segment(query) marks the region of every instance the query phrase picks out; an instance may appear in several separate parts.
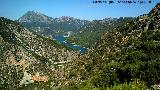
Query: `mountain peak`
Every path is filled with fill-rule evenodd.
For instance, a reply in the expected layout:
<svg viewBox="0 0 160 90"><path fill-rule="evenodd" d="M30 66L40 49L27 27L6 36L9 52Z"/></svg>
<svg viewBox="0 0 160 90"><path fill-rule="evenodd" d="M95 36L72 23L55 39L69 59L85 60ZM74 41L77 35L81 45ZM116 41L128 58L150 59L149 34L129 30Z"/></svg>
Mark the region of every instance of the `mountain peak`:
<svg viewBox="0 0 160 90"><path fill-rule="evenodd" d="M43 22L47 23L50 23L52 20L52 18L45 15L36 11L32 10L33 11L29 11L20 18L17 20L22 23L23 22L36 22L45 23Z"/></svg>
<svg viewBox="0 0 160 90"><path fill-rule="evenodd" d="M62 16L58 18L56 18L58 22L65 22L69 21L70 22L79 20L79 19L69 16Z"/></svg>
<svg viewBox="0 0 160 90"><path fill-rule="evenodd" d="M39 14L40 16L41 13L37 11L33 10L31 11L29 11L25 14Z"/></svg>

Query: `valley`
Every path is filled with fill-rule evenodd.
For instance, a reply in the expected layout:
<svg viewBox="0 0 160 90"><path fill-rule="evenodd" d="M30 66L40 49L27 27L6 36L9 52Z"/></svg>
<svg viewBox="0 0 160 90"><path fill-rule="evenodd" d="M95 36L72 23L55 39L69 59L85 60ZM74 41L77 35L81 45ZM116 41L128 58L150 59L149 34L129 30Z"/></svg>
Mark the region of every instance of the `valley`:
<svg viewBox="0 0 160 90"><path fill-rule="evenodd" d="M157 3L155 7L154 7L146 14L141 15L137 17L105 18L101 20L83 20L68 16L64 16L57 18L53 18L39 12L35 11L29 11L17 20L11 20L4 17L0 17L0 90L154 90L158 90L160 81L160 30L160 3Z"/></svg>

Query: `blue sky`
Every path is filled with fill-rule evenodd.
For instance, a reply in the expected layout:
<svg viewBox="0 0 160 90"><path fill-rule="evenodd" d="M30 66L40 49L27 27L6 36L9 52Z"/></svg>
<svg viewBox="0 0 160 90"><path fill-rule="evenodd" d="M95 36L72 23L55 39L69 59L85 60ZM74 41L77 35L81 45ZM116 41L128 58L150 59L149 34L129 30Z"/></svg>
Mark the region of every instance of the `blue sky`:
<svg viewBox="0 0 160 90"><path fill-rule="evenodd" d="M160 2L159 0L151 0L152 2L153 3L148 3L149 0L140 0L146 2L145 4L138 4L140 3L132 4L120 4L116 3L118 0L113 0L115 3L111 4L106 3L98 4L93 3L93 0L1 0L0 3L0 17L5 17L14 20L18 19L20 17L28 11L33 10L40 12L54 18L57 17L66 16L70 16L81 19L93 20L94 19L102 19L108 17L120 17L131 16L133 17L138 16L142 14L148 13L156 4L156 3ZM109 0L106 0L107 2L111 0ZM139 0L133 0L135 1L139 1Z"/></svg>

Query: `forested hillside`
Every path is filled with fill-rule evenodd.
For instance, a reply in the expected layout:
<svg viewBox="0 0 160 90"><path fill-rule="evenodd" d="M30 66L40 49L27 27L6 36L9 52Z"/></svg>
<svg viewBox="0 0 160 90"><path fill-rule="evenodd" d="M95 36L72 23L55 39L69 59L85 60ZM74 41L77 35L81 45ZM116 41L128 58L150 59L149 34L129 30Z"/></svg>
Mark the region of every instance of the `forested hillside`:
<svg viewBox="0 0 160 90"><path fill-rule="evenodd" d="M145 90L153 88L155 89L159 87L155 85L159 85L160 75L159 69L160 67L160 32L160 15L159 17L160 4L157 4L155 8L148 14L145 14L138 17L133 21L129 21L118 27L106 32L102 35L100 40L96 43L95 47L90 50L89 53L81 57L82 58L73 64L77 64L72 66L68 69L70 70L69 78L73 79L72 83L61 88L61 90Z"/></svg>
<svg viewBox="0 0 160 90"><path fill-rule="evenodd" d="M96 20L90 21L92 22L87 25L87 26L80 28L79 32L76 33L67 38L68 41L76 43L76 44L90 48L92 48L99 39L104 32L112 30L117 27L122 25L127 22L130 21L134 20L136 18L128 17L120 17L119 19L115 18L106 18L102 20Z"/></svg>

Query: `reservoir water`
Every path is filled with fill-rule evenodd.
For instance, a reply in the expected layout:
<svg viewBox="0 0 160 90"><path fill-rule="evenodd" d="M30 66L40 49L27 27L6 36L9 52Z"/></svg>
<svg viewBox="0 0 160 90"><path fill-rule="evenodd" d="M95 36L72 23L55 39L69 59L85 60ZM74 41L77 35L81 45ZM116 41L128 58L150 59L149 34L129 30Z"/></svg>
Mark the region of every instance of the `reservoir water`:
<svg viewBox="0 0 160 90"><path fill-rule="evenodd" d="M87 52L87 48L83 47L80 46L73 43L71 43L67 42L64 36L60 35L54 35L53 38L55 39L60 43L68 47L76 50L80 52L80 53L84 53Z"/></svg>

